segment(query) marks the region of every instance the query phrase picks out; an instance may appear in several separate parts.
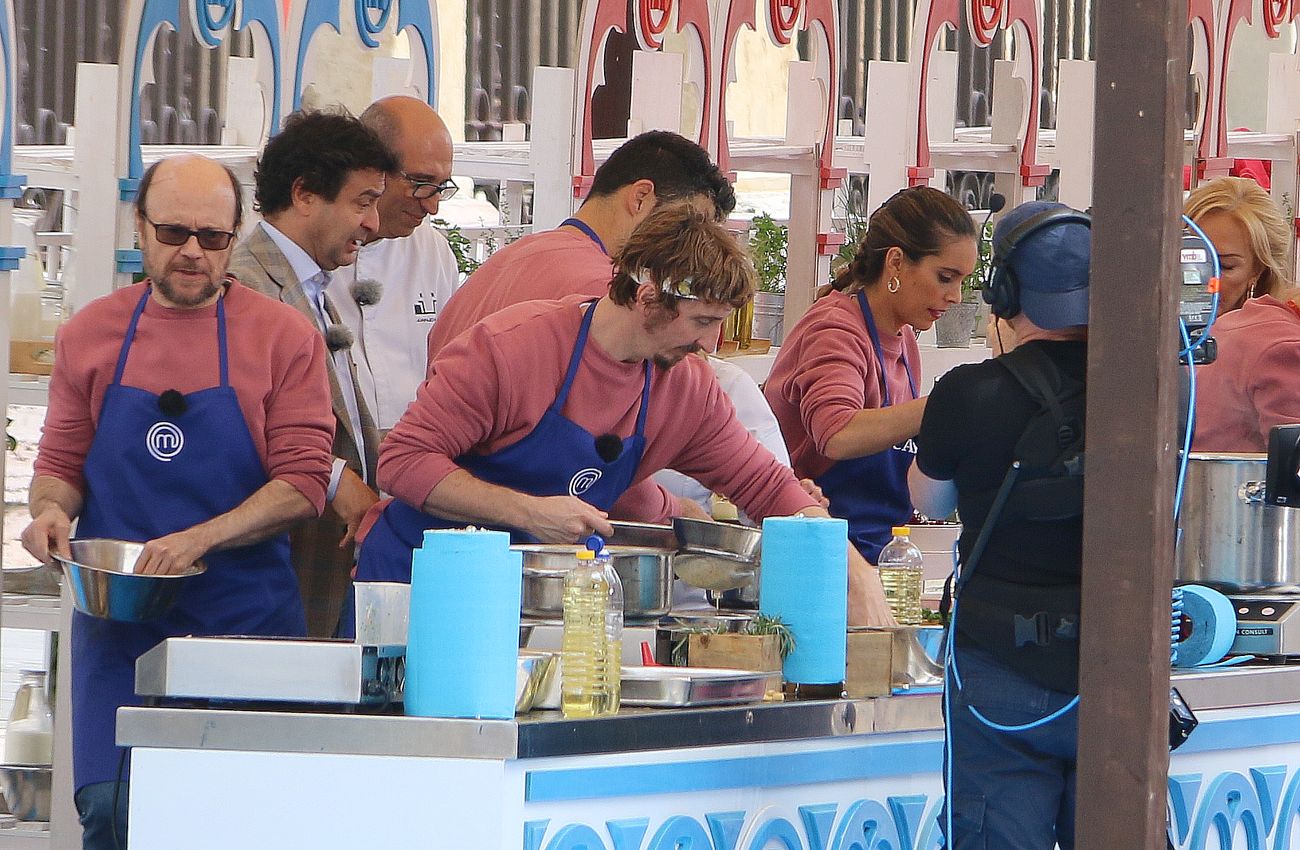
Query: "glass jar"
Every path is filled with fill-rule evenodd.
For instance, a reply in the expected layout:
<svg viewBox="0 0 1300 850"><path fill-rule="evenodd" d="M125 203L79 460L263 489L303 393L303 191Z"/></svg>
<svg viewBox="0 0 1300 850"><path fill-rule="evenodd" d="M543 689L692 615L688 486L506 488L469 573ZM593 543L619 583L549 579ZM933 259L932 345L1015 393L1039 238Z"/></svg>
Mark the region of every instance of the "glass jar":
<svg viewBox="0 0 1300 850"><path fill-rule="evenodd" d="M53 735L53 716L46 697L46 672L37 670L20 670L20 684L16 694L6 730L4 745L4 760L6 764L45 765L52 763Z"/></svg>

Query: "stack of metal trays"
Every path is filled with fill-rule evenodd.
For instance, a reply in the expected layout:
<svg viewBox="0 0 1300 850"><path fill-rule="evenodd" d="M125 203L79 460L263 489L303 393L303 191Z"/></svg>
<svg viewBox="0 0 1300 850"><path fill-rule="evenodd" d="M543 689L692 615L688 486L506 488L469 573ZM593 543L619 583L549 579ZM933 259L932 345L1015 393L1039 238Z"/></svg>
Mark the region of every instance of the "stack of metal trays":
<svg viewBox="0 0 1300 850"><path fill-rule="evenodd" d="M644 667L623 667L621 681L621 704L634 707L690 707L743 704L762 701L766 688L768 673L717 668L646 666Z"/></svg>

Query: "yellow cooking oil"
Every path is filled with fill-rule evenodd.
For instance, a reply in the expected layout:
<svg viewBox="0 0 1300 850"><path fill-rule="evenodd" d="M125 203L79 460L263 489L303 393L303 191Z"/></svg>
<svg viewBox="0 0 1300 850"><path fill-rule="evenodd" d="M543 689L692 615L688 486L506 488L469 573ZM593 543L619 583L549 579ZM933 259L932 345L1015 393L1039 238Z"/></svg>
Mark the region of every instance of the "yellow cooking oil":
<svg viewBox="0 0 1300 850"><path fill-rule="evenodd" d="M878 573L884 590L885 598L895 618L900 625L919 625L922 621L921 596L924 582L922 553L910 540L910 529L906 526L892 527L892 540L880 550L877 562Z"/></svg>
<svg viewBox="0 0 1300 850"><path fill-rule="evenodd" d="M610 662L606 626L606 618L610 589L600 566L589 551L581 551L575 564L565 576L563 598L562 685L561 709L566 718L594 717L611 713ZM613 663L613 681L616 688L619 680L619 667L616 659Z"/></svg>
<svg viewBox="0 0 1300 850"><path fill-rule="evenodd" d="M921 567L887 566L879 569L879 576L884 589L885 598L899 625L920 625L922 621L922 612L920 602L923 586L923 571Z"/></svg>

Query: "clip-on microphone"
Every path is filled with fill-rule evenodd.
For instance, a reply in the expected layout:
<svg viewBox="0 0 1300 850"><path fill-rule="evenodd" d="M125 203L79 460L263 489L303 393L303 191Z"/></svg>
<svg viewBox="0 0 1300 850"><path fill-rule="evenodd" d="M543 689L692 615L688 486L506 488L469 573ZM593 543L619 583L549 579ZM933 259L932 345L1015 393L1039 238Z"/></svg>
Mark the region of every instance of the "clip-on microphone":
<svg viewBox="0 0 1300 850"><path fill-rule="evenodd" d="M166 415L170 417L177 417L185 413L188 407L187 402L183 394L174 389L168 389L159 396L158 405L161 411Z"/></svg>
<svg viewBox="0 0 1300 850"><path fill-rule="evenodd" d="M597 453L605 463L609 463L613 462L621 455L623 448L623 442L616 434L608 433L599 436L595 438L595 448Z"/></svg>

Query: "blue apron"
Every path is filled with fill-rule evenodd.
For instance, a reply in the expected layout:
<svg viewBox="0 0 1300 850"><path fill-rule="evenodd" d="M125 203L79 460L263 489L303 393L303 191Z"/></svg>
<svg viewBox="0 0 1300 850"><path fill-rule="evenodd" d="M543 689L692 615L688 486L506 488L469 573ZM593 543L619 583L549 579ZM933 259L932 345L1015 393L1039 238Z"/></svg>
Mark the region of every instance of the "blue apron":
<svg viewBox="0 0 1300 850"><path fill-rule="evenodd" d="M587 236L600 250L604 254L609 255L603 242L593 229L586 223L576 218L566 218L558 227L569 226L574 227Z"/></svg>
<svg viewBox="0 0 1300 850"><path fill-rule="evenodd" d="M158 395L121 384L130 346L151 290L146 287L127 329L112 382L105 392L95 436L85 462L86 496L76 531L79 538L109 537L141 542L184 530L235 508L269 481L228 378L224 300L216 305L221 385L186 395L187 408L177 416L161 413ZM140 703L134 692L135 659L168 636L217 634L305 636L305 620L285 534L261 543L204 555L207 572L185 580L175 606L164 619L142 624L109 621L74 612L72 626L72 711L75 788L116 779L122 750L115 745L115 709ZM184 341L178 339L176 356L183 356Z"/></svg>
<svg viewBox="0 0 1300 850"><path fill-rule="evenodd" d="M882 547L891 539L890 528L910 521L913 509L907 482L907 473L916 453L915 443L911 439L872 455L837 462L815 480L829 500L831 516L848 520L849 538L866 560L875 565ZM885 376L886 366L877 328L864 294L859 290L857 296L880 372L883 408L891 406L892 398ZM918 397L916 380L904 354L903 361L913 400Z"/></svg>
<svg viewBox="0 0 1300 850"><path fill-rule="evenodd" d="M634 435L624 440L621 455L607 463L595 449L595 436L560 413L568 397L585 348L595 307L594 303L585 313L563 383L555 400L530 433L512 445L487 455L467 454L456 459L457 464L481 480L539 497L573 495L601 510L608 511L631 485L645 447L644 431L650 396L651 364L646 361L643 390ZM366 537L360 549L356 580L410 582L413 551L421 546L425 529L463 527L466 523L436 518L397 499L387 505ZM532 539L515 529L506 529L517 542L528 542ZM353 625L347 612L340 624L342 635Z"/></svg>

